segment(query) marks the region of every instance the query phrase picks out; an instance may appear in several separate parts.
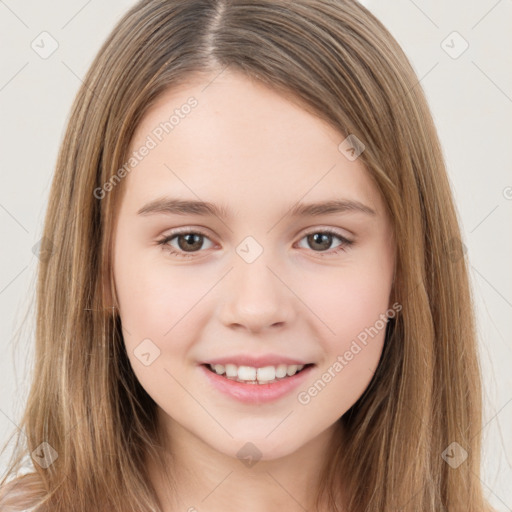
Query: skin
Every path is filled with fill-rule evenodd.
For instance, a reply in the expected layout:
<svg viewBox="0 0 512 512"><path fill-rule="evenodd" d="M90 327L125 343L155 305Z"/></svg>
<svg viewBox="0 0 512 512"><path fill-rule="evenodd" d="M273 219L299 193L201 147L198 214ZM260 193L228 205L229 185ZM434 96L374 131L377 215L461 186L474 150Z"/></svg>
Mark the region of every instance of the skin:
<svg viewBox="0 0 512 512"><path fill-rule="evenodd" d="M268 87L227 70L219 76L201 77L164 93L137 126L130 150L140 149L149 134L193 95L199 103L123 180L124 189L114 233L114 277L128 358L139 381L158 406L159 422L173 453L178 493L174 497L159 471L150 464L147 468L165 512L177 510L246 511L313 510L313 492L323 462L331 451L336 421L359 399L373 376L383 349L385 329L381 329L306 405L298 402L298 392L309 389L345 353L362 330L373 325L389 309L395 257L392 226L379 192L360 159L351 161L337 148L345 136ZM222 394L207 382L198 364L206 360L235 353L260 354L274 352L316 363L304 386L269 404L248 405ZM139 208L162 195L224 204L232 216L224 221L215 216L165 214L137 215ZM293 219L286 213L298 202L316 202L341 198L360 201L375 211L375 216L356 211ZM188 259L171 255L157 242L180 227L201 229L207 235ZM336 236L322 246L305 236L330 227L355 243L336 254L341 242ZM252 236L264 251L253 263L247 263L235 250L247 236ZM148 337L161 353L146 367L133 352ZM249 441L261 451L261 458L250 468L237 457L237 451ZM183 236L168 242L174 249L185 253Z"/></svg>

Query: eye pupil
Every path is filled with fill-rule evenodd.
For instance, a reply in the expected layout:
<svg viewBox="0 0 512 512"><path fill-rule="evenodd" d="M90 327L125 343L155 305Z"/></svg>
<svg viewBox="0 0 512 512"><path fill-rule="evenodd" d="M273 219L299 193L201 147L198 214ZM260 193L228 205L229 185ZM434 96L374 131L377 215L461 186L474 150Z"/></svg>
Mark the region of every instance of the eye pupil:
<svg viewBox="0 0 512 512"><path fill-rule="evenodd" d="M192 257L195 252L199 253L203 247L204 239L209 237L198 232L182 232L166 238L160 243L166 245L170 245L169 251L174 255L188 257ZM310 249L316 252L330 254L331 252L338 253L345 250L344 247L350 246L352 243L341 236L329 231L316 231L305 235ZM337 250L331 251L331 246L334 238L339 238L342 243ZM177 239L178 250L173 250L170 241Z"/></svg>
<svg viewBox="0 0 512 512"><path fill-rule="evenodd" d="M202 235L198 234L190 233L191 234L178 235L178 244L181 249L187 251L195 250L199 249L202 245ZM185 239L186 243L182 245L181 240Z"/></svg>
<svg viewBox="0 0 512 512"><path fill-rule="evenodd" d="M327 249L330 247L332 240L332 235L328 233L315 233L307 236L309 240L308 240L312 245L313 248L315 244L320 244L320 249Z"/></svg>

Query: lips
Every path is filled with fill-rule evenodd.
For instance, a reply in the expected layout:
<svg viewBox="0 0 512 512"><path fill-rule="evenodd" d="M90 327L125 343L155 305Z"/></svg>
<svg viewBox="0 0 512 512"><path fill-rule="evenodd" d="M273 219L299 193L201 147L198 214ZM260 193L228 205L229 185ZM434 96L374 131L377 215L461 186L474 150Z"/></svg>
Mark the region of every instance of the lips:
<svg viewBox="0 0 512 512"><path fill-rule="evenodd" d="M285 378L290 377L311 366L311 364L307 365L287 365L283 364L276 366L268 366L259 368L246 366L237 367L233 364L219 365L203 365L211 371L227 378L244 382L251 382L268 383Z"/></svg>
<svg viewBox="0 0 512 512"><path fill-rule="evenodd" d="M294 389L305 382L316 366L315 364L306 365L301 371L291 376L268 383L252 383L240 382L225 377L214 372L209 369L207 364L201 364L198 368L201 374L212 386L215 389L231 399L250 405L255 405L269 403L282 399L290 395Z"/></svg>
<svg viewBox="0 0 512 512"><path fill-rule="evenodd" d="M269 366L277 366L281 364L290 365L304 366L308 364L313 364L311 360L303 359L291 358L287 356L274 354L270 354L258 356L237 354L238 355L234 355L210 359L201 363L207 365L214 365L218 364L222 365L233 364L238 367L243 366L258 368Z"/></svg>

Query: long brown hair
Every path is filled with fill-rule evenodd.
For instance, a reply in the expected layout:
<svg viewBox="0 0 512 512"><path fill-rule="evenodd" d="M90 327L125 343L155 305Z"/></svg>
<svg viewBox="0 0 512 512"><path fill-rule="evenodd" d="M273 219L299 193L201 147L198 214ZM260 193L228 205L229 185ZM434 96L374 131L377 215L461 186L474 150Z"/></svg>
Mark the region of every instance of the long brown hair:
<svg viewBox="0 0 512 512"><path fill-rule="evenodd" d="M342 480L349 494L349 512L488 511L479 479L480 467L482 398L473 311L466 260L461 247L459 225L438 137L421 85L402 49L379 20L355 0L142 0L129 10L116 26L97 55L77 95L57 161L44 228L50 256L41 259L38 270L35 368L26 407L22 418L15 451L3 482L0 510L21 510L32 504L42 511L149 511L162 510L144 469L148 454L158 460L163 441L156 427L156 405L134 377L124 348L120 318L105 298L108 289L116 301L112 273L112 236L123 180L100 198L96 192L124 166L134 131L147 110L163 92L182 83L198 72L212 77L228 67L266 84L339 130L340 142L351 133L365 144L361 159L380 190L390 212L396 236L397 269L392 295L402 306L388 334L379 366L365 393L341 419L348 438L334 446L317 497L327 500L336 511L335 492ZM34 463L34 472L14 479L23 458L37 454L53 462L46 467ZM448 462L456 453L457 466Z"/></svg>

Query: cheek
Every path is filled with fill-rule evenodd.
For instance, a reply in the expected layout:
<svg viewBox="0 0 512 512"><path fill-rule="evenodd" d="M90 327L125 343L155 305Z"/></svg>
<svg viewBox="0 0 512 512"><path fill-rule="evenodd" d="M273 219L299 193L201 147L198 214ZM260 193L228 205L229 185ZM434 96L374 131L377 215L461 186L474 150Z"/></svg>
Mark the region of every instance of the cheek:
<svg viewBox="0 0 512 512"><path fill-rule="evenodd" d="M173 417L180 417L180 408L190 403L189 386L182 386L193 377L197 360L193 349L202 336L202 330L212 315L212 296L209 292L218 280L218 273L209 268L200 269L196 266L168 264L158 250L151 254L136 254L134 250L128 257L119 258L116 279L123 329L124 343L131 366L138 381L155 402ZM202 412L194 411L200 416ZM197 423L203 420L199 417Z"/></svg>
<svg viewBox="0 0 512 512"><path fill-rule="evenodd" d="M172 396L179 402L187 400L187 396L182 387L173 378L188 361L190 347L196 337L194 329L197 328L197 313L201 308L200 298L205 295L211 286L210 281L196 278L182 266L172 270L159 258L138 254L132 249L132 253L126 253L117 257L114 276L119 303L119 312L122 320L124 345L132 368L138 381L150 396L159 404L165 403L166 397Z"/></svg>
<svg viewBox="0 0 512 512"><path fill-rule="evenodd" d="M182 349L175 341L184 337L176 335L186 325L190 328L189 320L194 317L194 307L211 286L210 281L201 279L190 269L178 266L172 271L158 248L147 254L138 253L132 248L131 252L120 252L116 255L114 276L123 328L123 335L127 348L133 349L145 338L151 339L160 349L176 353Z"/></svg>
<svg viewBox="0 0 512 512"><path fill-rule="evenodd" d="M389 301L392 279L392 259L381 252L382 257L371 257L327 274L323 278L317 274L315 279L306 283L315 282L315 287L308 286L307 302L322 321L321 332L318 337L325 355L322 361L320 372L328 372L327 378L329 390L323 394L326 403L337 396L343 396L344 404L342 408L352 405L364 390L375 372L383 349L387 322L386 317L389 307Z"/></svg>
<svg viewBox="0 0 512 512"><path fill-rule="evenodd" d="M303 296L308 298L305 301L318 316L326 328L321 330L326 333L323 339L330 340L329 344L335 348L342 349L351 339L356 337L367 328L373 326L388 309L391 286L391 277L389 269L385 269L380 265L362 265L358 267L352 266L328 273L323 277L318 273L310 279L302 279L303 287ZM325 346L327 352L331 351Z"/></svg>
<svg viewBox="0 0 512 512"><path fill-rule="evenodd" d="M387 322L384 316L388 309L388 301L391 282L387 274L381 275L371 271L357 272L352 268L350 274L339 275L339 279L331 279L329 286L330 293L316 295L310 299L323 322L329 329L322 327L323 335L318 338L325 354L314 377L297 393L297 401L311 417L322 418L326 423L333 422L345 413L362 395L373 377L382 353Z"/></svg>

